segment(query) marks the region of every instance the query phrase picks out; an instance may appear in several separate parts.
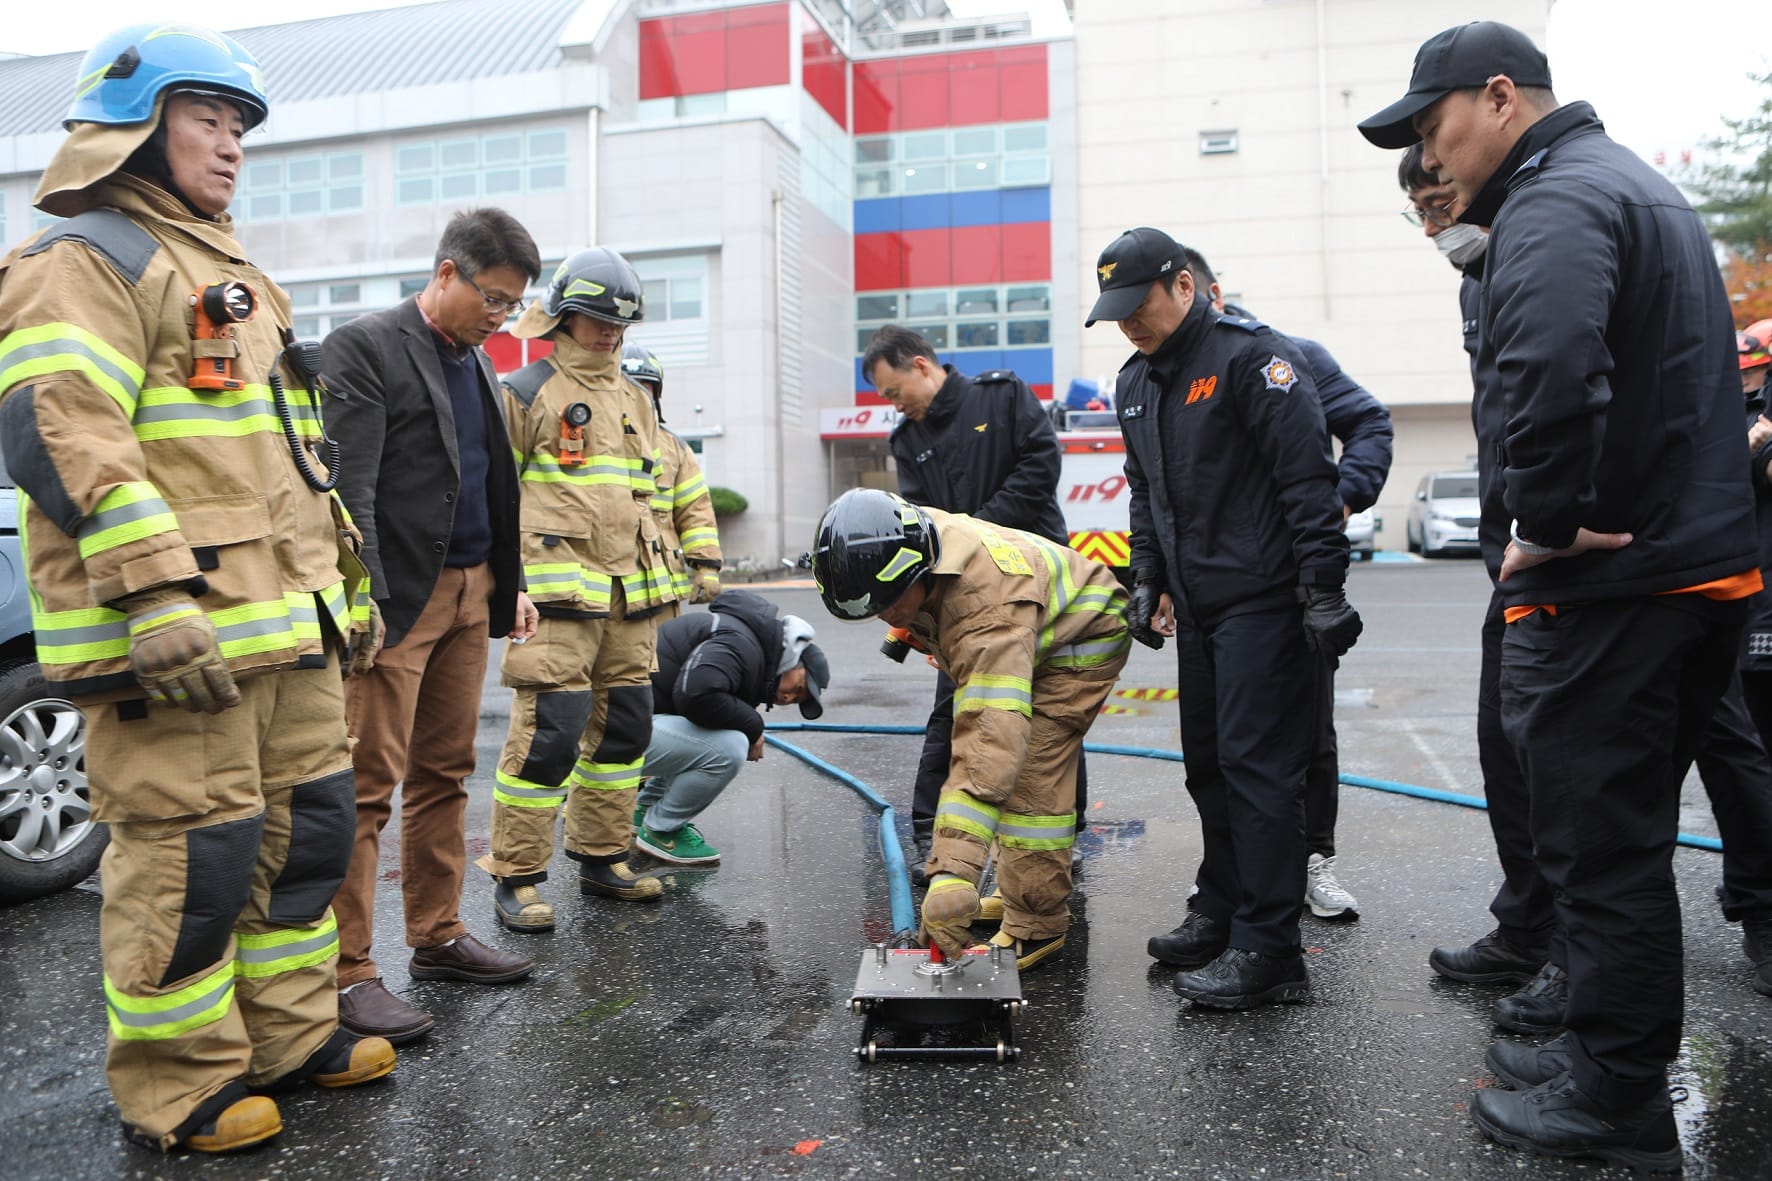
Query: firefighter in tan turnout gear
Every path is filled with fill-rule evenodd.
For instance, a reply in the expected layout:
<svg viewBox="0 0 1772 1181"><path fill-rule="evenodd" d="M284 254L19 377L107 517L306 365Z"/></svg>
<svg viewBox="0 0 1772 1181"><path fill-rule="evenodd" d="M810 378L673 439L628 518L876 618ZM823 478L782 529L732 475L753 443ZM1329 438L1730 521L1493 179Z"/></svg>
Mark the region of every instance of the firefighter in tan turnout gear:
<svg viewBox="0 0 1772 1181"><path fill-rule="evenodd" d="M830 506L820 524L811 561L821 597L833 616L854 621L878 615L935 657L956 686L951 766L938 805L922 920L925 936L950 957L962 951L981 908L977 887L988 857L995 856L1004 909L1001 928L990 942L1013 951L1020 967L1029 967L1062 949L1069 920L1076 769L1082 742L1127 658L1130 645L1123 591L1109 568L1035 535L917 506L884 491L854 488Z"/></svg>
<svg viewBox="0 0 1772 1181"><path fill-rule="evenodd" d="M682 603L709 603L722 591L719 577L722 561L715 517L704 474L690 446L666 425L661 403L664 380L662 364L650 350L636 343L625 344L621 367L624 374L651 394L659 424L660 463L657 478L658 489L651 499L677 603L668 612L673 618L680 613Z"/></svg>
<svg viewBox="0 0 1772 1181"><path fill-rule="evenodd" d="M29 501L23 516L38 653L45 675L85 710L94 818L109 823L100 932L108 1022L107 1077L129 1139L164 1150L230 1151L266 1141L282 1128L276 1101L254 1091L307 1081L336 1088L392 1071L395 1053L383 1038L358 1039L338 1028L334 981L338 932L329 905L350 859L354 799L339 666L368 668L380 636L349 521L329 488L331 464L314 393L318 348L294 348L288 296L245 258L226 212L242 162L241 136L266 118L267 101L257 62L233 40L197 26L142 24L110 34L82 61L67 137L49 164L35 198L38 208L67 219L26 241L0 262L0 432L9 469Z"/></svg>
<svg viewBox="0 0 1772 1181"><path fill-rule="evenodd" d="M515 691L509 733L497 771L490 853L477 863L499 881L494 904L499 922L516 932L552 930L554 912L535 887L548 877L556 816L565 805L565 853L579 863L580 889L630 901L656 900L663 892L659 880L629 870L630 825L651 728L651 672L658 619L676 600L651 502L658 489L660 427L649 395L621 374L623 334L643 317L641 281L621 254L595 247L576 253L559 267L544 298L526 311L512 330L518 337L550 339L554 352L505 379L506 411L522 489L521 526L526 587L542 618L535 638L506 648L501 676ZM606 734L592 724L593 713L601 703L607 710Z"/></svg>

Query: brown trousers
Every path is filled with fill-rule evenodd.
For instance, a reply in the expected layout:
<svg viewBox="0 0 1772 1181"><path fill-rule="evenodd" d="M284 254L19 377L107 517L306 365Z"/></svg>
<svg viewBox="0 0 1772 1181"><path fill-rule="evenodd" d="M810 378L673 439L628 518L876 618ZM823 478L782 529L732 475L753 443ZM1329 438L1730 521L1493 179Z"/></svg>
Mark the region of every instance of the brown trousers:
<svg viewBox="0 0 1772 1181"><path fill-rule="evenodd" d="M554 848L554 830L562 805L566 813L565 849L573 857L601 860L624 858L631 844L630 824L650 730L651 708L650 672L655 662L657 616L628 620L618 587L611 617L595 619L542 618L536 635L524 646L507 646L501 676L514 690L509 732L500 760L494 795L491 850L475 864L495 876L519 885L545 880ZM617 720L605 734L602 721L592 724L596 706L604 701Z"/></svg>
<svg viewBox="0 0 1772 1181"><path fill-rule="evenodd" d="M996 842L989 845L974 834L945 824L938 808L928 874L952 873L977 884L988 857L995 853L997 882L1004 902L1003 932L1020 939L1046 939L1064 933L1070 923L1068 900L1072 891L1071 870L1078 757L1087 733L1116 681L1125 659L1123 654L1108 666L1086 670L1042 670L1035 676L1027 755L1007 798L980 802L1001 807L1000 827L1013 828L1030 820L1071 816L1071 822L1051 829L1060 847L1029 849ZM965 803L970 783L950 776L942 797L957 792ZM956 751L956 768L963 752Z"/></svg>
<svg viewBox="0 0 1772 1181"><path fill-rule="evenodd" d="M379 974L371 955L375 893L382 831L391 817L394 788L401 787L400 871L407 946L418 948L438 946L467 932L459 913L466 862L464 815L468 795L465 783L476 767L475 741L488 653L489 599L494 585L490 568L483 564L467 568L444 567L420 616L395 646L382 649L371 672L351 678L345 687L348 728L355 742L352 758L356 773L357 825L350 870L334 904L340 927L339 988L374 978Z"/></svg>
<svg viewBox="0 0 1772 1181"><path fill-rule="evenodd" d="M345 871L352 825L350 767L340 672L335 655L325 668L269 671L240 679L241 704L214 716L149 704L145 717L121 720L128 704L90 707L86 751L96 814L111 825L111 841L102 863L101 943L109 1024L106 1075L123 1121L170 1148L178 1125L229 1082L270 1083L300 1066L336 1029L336 924L328 905Z"/></svg>

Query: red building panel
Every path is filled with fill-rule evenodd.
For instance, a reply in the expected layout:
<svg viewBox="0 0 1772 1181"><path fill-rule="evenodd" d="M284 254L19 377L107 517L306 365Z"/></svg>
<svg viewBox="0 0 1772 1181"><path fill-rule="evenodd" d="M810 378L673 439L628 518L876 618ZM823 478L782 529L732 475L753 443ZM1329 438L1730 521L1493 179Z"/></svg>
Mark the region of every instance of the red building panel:
<svg viewBox="0 0 1772 1181"><path fill-rule="evenodd" d="M640 98L649 99L721 92L725 90L788 84L791 77L791 38L787 3L783 2L640 21Z"/></svg>
<svg viewBox="0 0 1772 1181"><path fill-rule="evenodd" d="M1004 226L988 225L982 226L956 227L952 232L952 251L951 284L994 284L1004 281L1003 246Z"/></svg>
<svg viewBox="0 0 1772 1181"><path fill-rule="evenodd" d="M962 231L939 228L904 231L894 234L903 244L905 288L943 287L952 285L957 264L955 238Z"/></svg>
<svg viewBox="0 0 1772 1181"><path fill-rule="evenodd" d="M809 22L802 39L802 73L804 89L842 128L849 128L848 101L849 90L847 60L836 45L818 25Z"/></svg>
<svg viewBox="0 0 1772 1181"><path fill-rule="evenodd" d="M1051 280L1051 223L1013 223L1002 226L1001 256L1002 260L1002 282L1040 281L1045 282Z"/></svg>
<svg viewBox="0 0 1772 1181"><path fill-rule="evenodd" d="M905 288L904 253L899 233L856 234L854 238L855 278L855 290L863 292Z"/></svg>
<svg viewBox="0 0 1772 1181"><path fill-rule="evenodd" d="M899 89L898 61L892 59L855 62L853 68L855 135L882 135L893 130L893 112L897 105Z"/></svg>
<svg viewBox="0 0 1772 1181"><path fill-rule="evenodd" d="M791 55L792 47L788 7L785 3L728 10L725 14L727 21L725 52L726 90L785 85L791 81Z"/></svg>
<svg viewBox="0 0 1772 1181"><path fill-rule="evenodd" d="M1047 52L1044 44L1006 49L918 55L893 59L856 62L853 69L855 135L872 135L931 128L1047 119L1049 113Z"/></svg>

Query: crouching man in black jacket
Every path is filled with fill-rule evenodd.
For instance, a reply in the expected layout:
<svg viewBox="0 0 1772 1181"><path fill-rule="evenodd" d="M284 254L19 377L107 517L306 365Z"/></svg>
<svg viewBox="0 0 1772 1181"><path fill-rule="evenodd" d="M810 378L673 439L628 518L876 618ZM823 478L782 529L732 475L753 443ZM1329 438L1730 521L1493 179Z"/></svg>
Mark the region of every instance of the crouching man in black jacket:
<svg viewBox="0 0 1772 1181"><path fill-rule="evenodd" d="M704 840L693 821L732 782L744 761L759 761L764 753L764 722L756 707L798 704L803 717L813 721L823 714L820 698L830 679L828 664L809 624L794 615L779 615L775 606L752 592L728 589L703 613L690 614L666 622L658 630L656 670L651 674L654 703L653 729L635 815L636 845L649 855L671 864L706 866L719 862L720 852Z"/></svg>
<svg viewBox="0 0 1772 1181"><path fill-rule="evenodd" d="M1097 268L1101 292L1087 323L1113 319L1138 351L1121 371L1115 393L1126 446L1134 590L1127 615L1134 637L1154 648L1176 637L1187 785L1201 816L1205 844L1194 908L1177 930L1149 941L1152 958L1179 968L1174 989L1195 1004L1233 1009L1307 999L1309 988L1298 931L1305 888L1304 791L1318 705L1318 660L1335 660L1354 644L1362 624L1342 592L1349 557L1335 467L1320 402L1295 345L1260 322L1218 314L1187 271L1185 248L1159 229L1129 230L1102 252Z"/></svg>

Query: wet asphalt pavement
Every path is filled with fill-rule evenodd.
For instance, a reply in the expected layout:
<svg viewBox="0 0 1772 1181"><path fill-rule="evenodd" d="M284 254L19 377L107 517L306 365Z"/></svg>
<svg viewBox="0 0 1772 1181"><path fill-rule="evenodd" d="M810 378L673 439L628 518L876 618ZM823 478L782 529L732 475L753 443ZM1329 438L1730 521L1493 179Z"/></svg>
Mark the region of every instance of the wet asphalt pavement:
<svg viewBox="0 0 1772 1181"><path fill-rule="evenodd" d="M104 1080L96 882L0 914L0 1177L431 1178L825 1177L1602 1178L1629 1174L1497 1149L1473 1128L1466 1107L1493 1036L1488 1006L1509 989L1443 982L1425 966L1430 948L1483 935L1498 872L1481 812L1345 786L1338 833L1340 877L1363 905L1357 923L1304 922L1314 994L1309 1004L1234 1015L1192 1010L1144 955L1145 939L1176 924L1199 852L1198 827L1176 764L1121 756L1091 756L1092 807L1069 944L1060 959L1026 974L1019 1063L892 1062L859 1067L852 1052L861 1023L847 1008L863 946L891 934L886 884L872 811L844 786L774 749L702 817L701 830L725 855L718 870L672 872L663 902L637 905L578 895L567 859L546 888L560 919L550 936L506 934L491 919L491 881L470 867L463 913L482 939L538 957L531 981L501 988L409 981L400 936L396 841L385 840L377 947L388 986L436 1015L436 1032L403 1051L391 1080L351 1091L299 1093L281 1100L286 1131L266 1149L231 1159L161 1158L121 1142ZM1368 628L1339 675L1337 708L1344 772L1479 795L1473 705L1486 577L1475 561L1356 567L1349 590ZM1716 854L1681 849L1675 860L1685 906L1688 979L1686 1043L1675 1069L1688 1178L1772 1177L1772 1000L1752 993L1737 929L1724 923L1711 894L1721 866ZM817 626L835 672L824 721L863 725L922 723L934 674L877 656L880 626L835 624L808 590L770 589L771 597ZM848 771L907 811L917 737L790 732L780 737ZM1178 749L1174 704L1119 696L1090 736L1095 743ZM489 693L469 814L470 857L485 850L492 770L505 729L503 696ZM1122 690L1174 688L1172 657L1136 648ZM1704 795L1691 785L1682 829L1715 836Z"/></svg>

